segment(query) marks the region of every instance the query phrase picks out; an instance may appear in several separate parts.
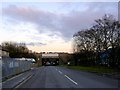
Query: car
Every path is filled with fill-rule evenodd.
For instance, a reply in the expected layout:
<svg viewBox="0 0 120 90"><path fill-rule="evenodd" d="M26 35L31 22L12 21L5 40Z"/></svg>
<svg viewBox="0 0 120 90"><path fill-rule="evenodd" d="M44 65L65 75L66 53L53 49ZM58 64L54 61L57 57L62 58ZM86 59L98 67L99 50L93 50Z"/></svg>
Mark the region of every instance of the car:
<svg viewBox="0 0 120 90"><path fill-rule="evenodd" d="M46 66L50 66L52 64L50 62L46 62L45 65Z"/></svg>
<svg viewBox="0 0 120 90"><path fill-rule="evenodd" d="M56 63L52 63L53 66L56 66Z"/></svg>

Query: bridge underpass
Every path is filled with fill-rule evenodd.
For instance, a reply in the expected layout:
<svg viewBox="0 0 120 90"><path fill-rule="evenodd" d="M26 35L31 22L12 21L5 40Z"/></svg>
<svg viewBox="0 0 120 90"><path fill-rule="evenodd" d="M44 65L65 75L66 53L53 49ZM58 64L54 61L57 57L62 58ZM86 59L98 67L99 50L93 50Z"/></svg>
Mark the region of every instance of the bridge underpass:
<svg viewBox="0 0 120 90"><path fill-rule="evenodd" d="M42 65L59 65L59 55L57 54L42 54Z"/></svg>

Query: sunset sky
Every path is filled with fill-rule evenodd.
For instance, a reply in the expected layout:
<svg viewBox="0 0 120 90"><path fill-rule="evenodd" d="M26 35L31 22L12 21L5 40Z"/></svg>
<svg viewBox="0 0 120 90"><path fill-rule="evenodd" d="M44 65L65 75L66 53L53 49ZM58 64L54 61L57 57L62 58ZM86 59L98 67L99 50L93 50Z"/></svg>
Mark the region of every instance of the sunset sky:
<svg viewBox="0 0 120 90"><path fill-rule="evenodd" d="M0 22L0 43L4 42L5 41L14 41L19 43L21 42L26 43L27 47L31 50L38 52L72 52L72 38L73 34L80 30L86 29L93 25L95 19L99 19L100 18L106 14L112 14L117 20L118 14L118 3L116 2L2 2L2 14L0 14L1 17L2 15L2 22Z"/></svg>

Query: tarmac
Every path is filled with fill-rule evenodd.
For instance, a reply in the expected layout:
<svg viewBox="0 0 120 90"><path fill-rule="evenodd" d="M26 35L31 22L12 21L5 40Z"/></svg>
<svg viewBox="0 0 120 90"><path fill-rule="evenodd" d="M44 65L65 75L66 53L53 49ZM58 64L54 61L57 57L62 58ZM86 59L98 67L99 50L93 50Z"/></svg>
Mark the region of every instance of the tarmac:
<svg viewBox="0 0 120 90"><path fill-rule="evenodd" d="M37 87L40 87L40 84L42 88L46 88L47 86L47 88L52 87L52 88L56 86L56 87L61 86L62 88L66 88L64 87L65 85L65 81L67 85L68 83L66 79L66 78L70 80L69 82L70 84L70 85L67 86L70 87L70 86L73 87L74 86L73 83L74 84L73 80L72 80L67 76L69 76L76 80L78 84L79 82L80 84L81 85L84 83L81 83L83 78L84 79L83 82L87 81L87 83L89 79L94 81L91 81L89 82L96 82L101 81L102 83L102 81L106 82L110 80L109 79L110 77L111 81L109 83L111 82L111 83L115 84L112 82L115 81L115 79L119 81L119 76L120 74L116 73L108 74L109 73L100 74L102 73L89 72L76 70L68 69L64 67L54 67L48 66L50 67L33 68L31 68L31 70L25 72L15 76L1 83L0 84L1 86L2 84L2 89L9 89L7 88L14 89L18 88L23 84L24 86L23 87L33 87L29 85L31 84L29 83L34 83L32 82L36 80L36 84L32 86L35 87L33 86ZM62 77L63 72L64 73L66 74L65 77ZM70 81L72 81L72 86L71 85L71 84ZM107 80L107 78L106 78L104 77L109 77ZM96 79L92 79L90 78L96 78ZM90 87L89 85L91 84L88 84L88 87ZM79 85L78 86L77 84L77 88L80 88L78 87ZM80 77L81 79L80 81L79 81ZM54 80L56 81L58 82L54 82ZM28 82L25 84L23 83ZM119 88L120 86L120 85L118 85ZM97 76L95 75L96 73L97 75ZM101 75L101 79L100 79L100 77ZM102 80L104 78L106 79ZM112 78L114 80L112 81ZM29 81L29 82L26 81L30 80ZM96 80L97 80L99 80L98 81L95 81ZM104 84L101 85L104 86ZM86 78L85 76L86 74ZM52 82L53 80L53 84ZM64 84L63 82L64 80ZM120 82L118 83L120 84ZM36 85L38 86L35 86Z"/></svg>

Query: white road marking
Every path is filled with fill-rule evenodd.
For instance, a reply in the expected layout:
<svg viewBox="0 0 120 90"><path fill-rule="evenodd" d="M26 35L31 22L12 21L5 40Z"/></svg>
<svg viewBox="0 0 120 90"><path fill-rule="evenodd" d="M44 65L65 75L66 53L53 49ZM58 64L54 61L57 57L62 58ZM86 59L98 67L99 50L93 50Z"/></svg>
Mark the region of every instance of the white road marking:
<svg viewBox="0 0 120 90"><path fill-rule="evenodd" d="M33 75L34 74L30 75L27 79L23 81L12 90L14 90L18 88L31 78Z"/></svg>
<svg viewBox="0 0 120 90"><path fill-rule="evenodd" d="M63 72L59 71L60 74L63 74L61 73Z"/></svg>
<svg viewBox="0 0 120 90"><path fill-rule="evenodd" d="M57 70L57 69L56 68L56 70Z"/></svg>
<svg viewBox="0 0 120 90"><path fill-rule="evenodd" d="M79 84L73 80L66 75L64 76L67 78L72 82L77 85Z"/></svg>
<svg viewBox="0 0 120 90"><path fill-rule="evenodd" d="M1 83L5 83L9 81L22 75L24 74L22 72L22 74L15 76Z"/></svg>

